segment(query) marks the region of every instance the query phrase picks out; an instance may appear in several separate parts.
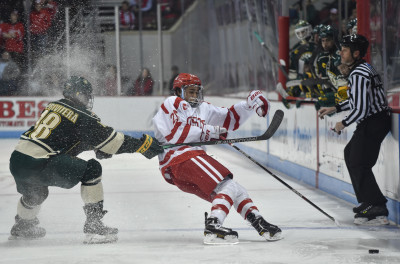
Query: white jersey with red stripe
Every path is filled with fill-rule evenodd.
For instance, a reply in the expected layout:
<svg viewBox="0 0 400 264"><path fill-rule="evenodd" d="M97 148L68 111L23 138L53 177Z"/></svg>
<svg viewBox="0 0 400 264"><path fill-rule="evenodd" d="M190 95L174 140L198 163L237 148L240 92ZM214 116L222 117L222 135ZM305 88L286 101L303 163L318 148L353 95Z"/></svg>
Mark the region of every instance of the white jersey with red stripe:
<svg viewBox="0 0 400 264"><path fill-rule="evenodd" d="M228 108L215 106L206 102L201 103L198 107L192 108L188 102L177 96L171 96L166 99L157 113L153 118L153 122L155 129L155 136L158 141L163 144L173 144L195 142L201 141L201 137L204 125L208 125L224 127L229 131L233 131L237 129L254 113L244 100ZM168 182L169 178L165 173L166 168L173 165L178 164L199 155L205 154L205 147L201 146L182 146L173 148L166 149L164 153L159 155L159 162L161 171Z"/></svg>

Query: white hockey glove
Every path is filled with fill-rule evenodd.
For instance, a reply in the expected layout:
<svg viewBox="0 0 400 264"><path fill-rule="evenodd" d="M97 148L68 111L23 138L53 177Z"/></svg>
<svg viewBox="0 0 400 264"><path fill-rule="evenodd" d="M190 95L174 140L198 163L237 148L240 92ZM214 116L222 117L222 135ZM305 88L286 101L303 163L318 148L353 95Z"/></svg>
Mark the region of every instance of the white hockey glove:
<svg viewBox="0 0 400 264"><path fill-rule="evenodd" d="M223 127L207 125L206 124L203 128L200 138L201 141L209 141L213 139L219 139L221 134L223 134L227 133L227 129Z"/></svg>
<svg viewBox="0 0 400 264"><path fill-rule="evenodd" d="M247 103L249 107L255 111L260 117L265 117L268 113L270 108L270 104L266 97L263 96L262 92L258 90L253 90L255 91L251 91L247 99Z"/></svg>

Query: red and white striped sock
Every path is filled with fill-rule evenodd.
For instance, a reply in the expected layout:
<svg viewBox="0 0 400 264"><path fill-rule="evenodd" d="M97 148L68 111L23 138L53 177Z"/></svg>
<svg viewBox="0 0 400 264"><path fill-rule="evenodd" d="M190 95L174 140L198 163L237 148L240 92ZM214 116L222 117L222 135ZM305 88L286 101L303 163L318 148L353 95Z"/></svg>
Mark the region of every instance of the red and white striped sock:
<svg viewBox="0 0 400 264"><path fill-rule="evenodd" d="M247 219L247 217L248 213L253 212L256 217L260 215L260 214L257 207L256 207L251 199L247 197L241 201L238 201L238 205L239 206L235 207L238 213L245 219Z"/></svg>
<svg viewBox="0 0 400 264"><path fill-rule="evenodd" d="M229 213L230 209L231 208L233 204L233 200L232 199L229 195L222 193L218 193L214 198L212 202L212 205L210 217L217 217L219 221L220 224L222 224Z"/></svg>

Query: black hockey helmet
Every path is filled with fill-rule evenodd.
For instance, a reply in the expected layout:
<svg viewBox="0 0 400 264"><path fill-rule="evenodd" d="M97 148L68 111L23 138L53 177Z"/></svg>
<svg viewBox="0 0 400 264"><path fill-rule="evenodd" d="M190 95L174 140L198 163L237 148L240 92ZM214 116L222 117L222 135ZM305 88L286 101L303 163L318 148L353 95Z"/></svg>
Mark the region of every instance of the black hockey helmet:
<svg viewBox="0 0 400 264"><path fill-rule="evenodd" d="M327 25L320 28L319 36L321 40L323 38L327 38L329 37L335 40L337 35L337 31L336 30L333 26L329 25Z"/></svg>
<svg viewBox="0 0 400 264"><path fill-rule="evenodd" d="M320 24L316 26L312 29L312 35L318 34L319 35L321 31L325 26L324 24Z"/></svg>
<svg viewBox="0 0 400 264"><path fill-rule="evenodd" d="M359 50L360 54L360 58L362 58L366 55L368 47L369 47L369 41L364 36L357 34L353 34L351 35L347 35L343 37L340 43L342 47L349 47L352 54L355 50Z"/></svg>
<svg viewBox="0 0 400 264"><path fill-rule="evenodd" d="M93 97L92 93L93 91L91 83L86 79L84 77L72 76L65 82L64 86L63 95L63 96L75 102L83 105L89 109L92 109L93 105Z"/></svg>
<svg viewBox="0 0 400 264"><path fill-rule="evenodd" d="M355 18L351 20L347 23L346 27L346 31L347 29L348 34L357 34L357 18Z"/></svg>

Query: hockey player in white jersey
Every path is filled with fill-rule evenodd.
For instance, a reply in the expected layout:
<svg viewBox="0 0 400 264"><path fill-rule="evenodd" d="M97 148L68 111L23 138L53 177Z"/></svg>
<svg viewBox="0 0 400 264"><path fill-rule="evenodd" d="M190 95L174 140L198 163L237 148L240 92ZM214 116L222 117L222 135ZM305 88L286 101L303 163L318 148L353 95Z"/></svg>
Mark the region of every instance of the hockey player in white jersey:
<svg viewBox="0 0 400 264"><path fill-rule="evenodd" d="M209 216L205 213L204 243L208 244L227 243L238 243L238 233L229 228L221 226L233 205L236 211L254 227L261 236L268 240L277 240L281 238L281 229L275 225L270 224L263 218L244 187L234 181L232 173L220 163L208 155L202 146L180 146L165 150L159 157L160 170L166 181L185 192L194 194L203 199L212 203L211 212ZM175 95L166 99L153 119L155 130L155 137L163 144L173 144L213 140L226 136L227 132L238 129L255 111L262 118L268 114L269 103L260 91L251 91L246 101L242 101L228 108L218 107L203 101L203 89L200 79L193 74L181 73L174 80L173 87Z"/></svg>

